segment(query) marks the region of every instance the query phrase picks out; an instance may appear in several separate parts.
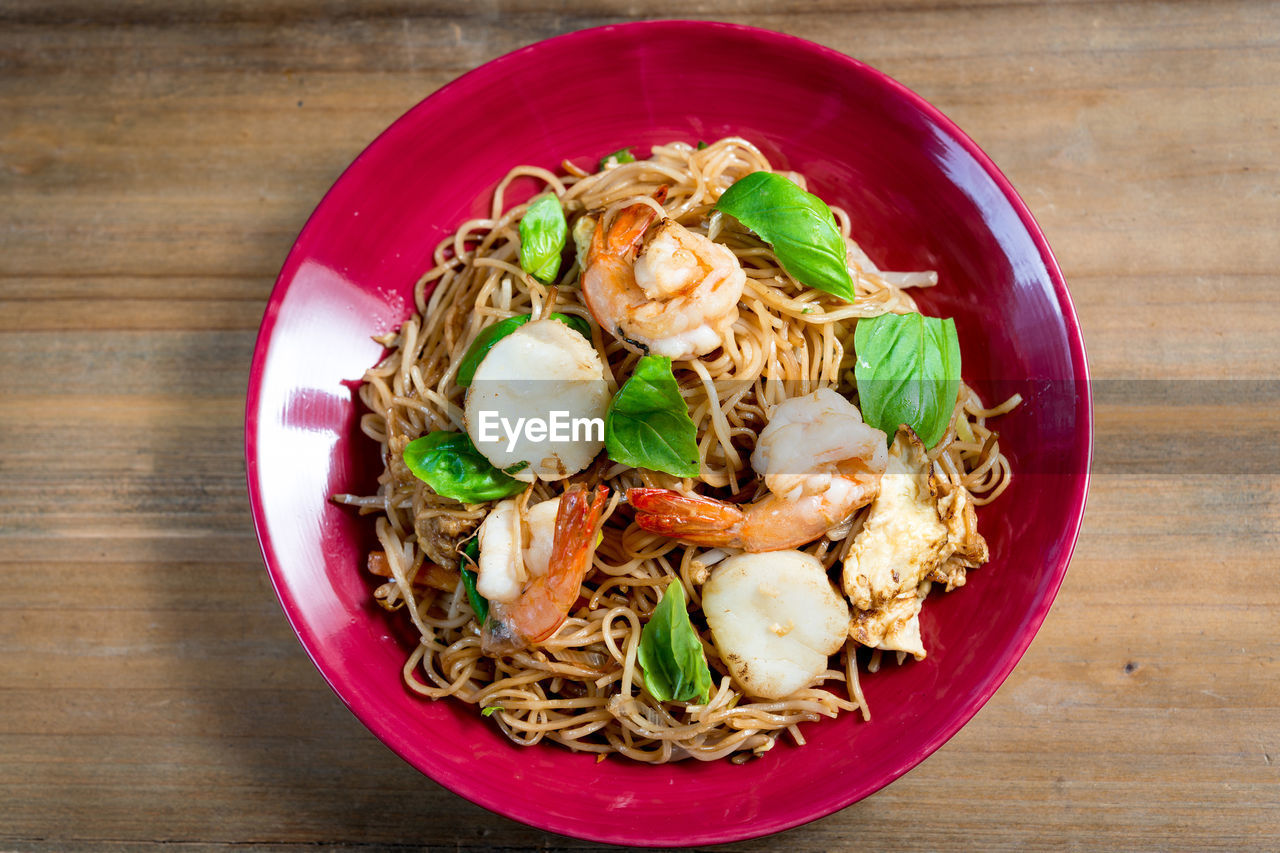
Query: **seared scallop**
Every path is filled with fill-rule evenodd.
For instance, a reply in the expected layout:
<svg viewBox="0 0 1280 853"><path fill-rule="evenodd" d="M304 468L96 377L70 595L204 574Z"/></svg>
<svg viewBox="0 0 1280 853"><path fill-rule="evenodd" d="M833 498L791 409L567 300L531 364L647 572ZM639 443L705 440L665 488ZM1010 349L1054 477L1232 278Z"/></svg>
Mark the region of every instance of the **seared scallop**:
<svg viewBox="0 0 1280 853"><path fill-rule="evenodd" d="M525 482L561 480L588 467L604 446L603 425L610 399L602 362L593 346L570 326L555 319L528 322L494 344L477 368L465 401L465 427L474 445L494 466Z"/></svg>
<svg viewBox="0 0 1280 853"><path fill-rule="evenodd" d="M746 694L767 699L781 699L813 683L828 667L828 657L840 649L849 632L849 609L817 559L798 550L742 554L729 558L715 568L702 591L702 606L718 651L736 681Z"/></svg>

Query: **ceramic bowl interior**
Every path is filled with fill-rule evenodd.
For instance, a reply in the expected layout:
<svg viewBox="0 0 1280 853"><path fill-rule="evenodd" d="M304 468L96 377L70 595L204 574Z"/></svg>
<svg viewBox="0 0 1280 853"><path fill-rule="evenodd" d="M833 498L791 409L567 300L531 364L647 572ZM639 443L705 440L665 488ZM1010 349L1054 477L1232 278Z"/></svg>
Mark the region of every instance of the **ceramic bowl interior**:
<svg viewBox="0 0 1280 853"><path fill-rule="evenodd" d="M246 456L251 503L264 557L284 610L320 671L354 713L405 760L460 795L501 814L553 831L592 840L647 845L705 844L765 835L830 813L882 788L941 746L984 704L1018 661L1044 618L1067 567L1085 500L1091 439L1089 391L1080 333L1064 282L1044 238L1009 183L975 145L935 109L892 79L837 52L777 33L708 22L647 22L582 31L524 48L471 72L416 105L362 153L321 202L290 252L268 304L253 360L246 415ZM781 167L805 173L812 191L850 211L858 240L884 269L936 269L942 283L919 296L924 311L957 319L966 378L990 402L1018 390L1026 402L999 422L1002 447L1017 473L1009 491L979 514L993 557L960 591L931 597L920 619L929 658L863 677L872 722L851 715L804 725L805 747L784 740L764 758L741 765L687 761L655 767L573 753L553 745L514 747L470 705L422 700L406 691L399 672L415 640L401 618L376 608L362 562L372 539L372 521L326 500L335 492L371 492L380 466L375 446L358 432L357 380L383 353L370 336L396 328L412 311L412 288L439 240L465 219L483 212L500 177L520 162L555 168L566 158L585 165L623 146L715 139L729 135L745 136Z"/></svg>

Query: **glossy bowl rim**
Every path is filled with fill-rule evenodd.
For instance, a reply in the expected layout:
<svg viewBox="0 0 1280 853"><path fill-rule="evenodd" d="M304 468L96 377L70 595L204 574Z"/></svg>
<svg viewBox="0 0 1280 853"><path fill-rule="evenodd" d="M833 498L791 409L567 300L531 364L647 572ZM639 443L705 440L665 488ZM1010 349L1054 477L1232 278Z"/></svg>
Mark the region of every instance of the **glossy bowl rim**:
<svg viewBox="0 0 1280 853"><path fill-rule="evenodd" d="M256 536L273 587L286 617L309 657L336 695L375 736L410 765L455 794L486 809L530 826L584 840L629 845L691 846L748 840L776 833L825 817L883 789L927 758L959 732L990 699L1016 667L1040 629L1060 589L1078 541L1090 484L1094 437L1092 392L1081 325L1060 267L1040 227L1010 181L972 139L933 104L885 73L837 50L794 35L733 23L675 19L626 22L582 29L534 42L491 59L455 78L417 102L377 135L357 156L326 191L295 238L273 286L255 342L246 397L244 435L247 486ZM1065 326L1083 415L1076 440L1084 450L1082 473L1073 481L1073 511L1063 526L1066 547L1045 588L1045 594L1027 614L1026 627L1005 660L994 669L986 686L929 740L914 744L895 769L865 791L851 785L847 796L818 803L812 810L709 830L689 830L679 838L639 839L624 833L594 831L580 822L533 815L488 791L469 788L467 779L410 760L405 738L349 693L322 661L320 639L304 620L277 567L274 546L267 530L257 466L257 437L263 368L280 306L292 284L295 258L321 210L358 167L388 137L402 131L411 116L427 109L473 78L499 74L506 65L554 45L558 47L589 41L602 34L626 31L640 38L666 30L710 38L732 32L777 45L810 52L884 87L943 131L980 165L1014 211L1045 266Z"/></svg>

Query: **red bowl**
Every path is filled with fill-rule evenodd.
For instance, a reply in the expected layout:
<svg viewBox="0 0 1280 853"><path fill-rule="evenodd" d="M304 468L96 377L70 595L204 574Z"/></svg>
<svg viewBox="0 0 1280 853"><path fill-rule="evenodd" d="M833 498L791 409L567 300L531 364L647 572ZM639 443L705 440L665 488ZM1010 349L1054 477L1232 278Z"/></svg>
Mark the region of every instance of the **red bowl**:
<svg viewBox="0 0 1280 853"><path fill-rule="evenodd" d="M538 827L590 840L641 845L695 845L738 840L776 832L834 812L878 790L917 764L957 732L998 688L1031 642L1063 579L1082 518L1091 450L1091 403L1082 338L1063 278L1041 232L1007 180L971 140L926 101L876 70L827 48L774 32L716 23L647 21L577 32L518 50L470 72L416 105L362 153L322 200L288 256L266 309L252 364L245 423L248 486L260 545L282 606L310 656L337 694L374 733L416 768L477 805ZM717 139L727 134L752 139L778 167L803 171L815 193L849 210L862 246L886 269L937 269L942 283L921 295L924 311L957 318L967 379L991 402L1016 389L1026 402L997 423L1016 476L1007 492L979 514L993 557L961 590L931 597L920 620L930 657L863 677L872 721L851 714L803 726L807 747L784 744L746 765L688 761L655 767L573 753L554 745L515 747L471 706L419 699L403 686L400 672L414 639L398 614L386 614L371 603L371 583L361 568L373 523L327 501L331 493L371 491L379 467L375 447L359 433L355 390L362 374L383 352L369 337L396 327L412 312L411 290L440 238L487 207L498 180L516 163L556 168L564 157L585 164L624 146Z"/></svg>

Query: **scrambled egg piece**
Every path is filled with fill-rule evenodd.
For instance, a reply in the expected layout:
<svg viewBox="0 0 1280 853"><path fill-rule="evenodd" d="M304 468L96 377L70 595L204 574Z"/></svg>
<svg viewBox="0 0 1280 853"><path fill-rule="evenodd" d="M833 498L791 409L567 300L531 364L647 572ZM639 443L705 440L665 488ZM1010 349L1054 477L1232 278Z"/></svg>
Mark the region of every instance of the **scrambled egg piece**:
<svg viewBox="0 0 1280 853"><path fill-rule="evenodd" d="M930 580L946 584L946 592L965 584L967 569L978 567L989 560L989 552L985 539L977 532L977 519L971 496L964 490L956 489L949 495L938 500L938 512L948 528L948 556L930 575Z"/></svg>
<svg viewBox="0 0 1280 853"><path fill-rule="evenodd" d="M910 428L901 426L889 451L889 463L878 494L843 566L844 588L854 608L849 634L859 643L877 648L911 653L917 660L926 657L917 617L932 582L946 583L948 590L964 583L966 569L978 566L988 558L986 543L977 532L973 501L959 488L942 497L924 446Z"/></svg>

